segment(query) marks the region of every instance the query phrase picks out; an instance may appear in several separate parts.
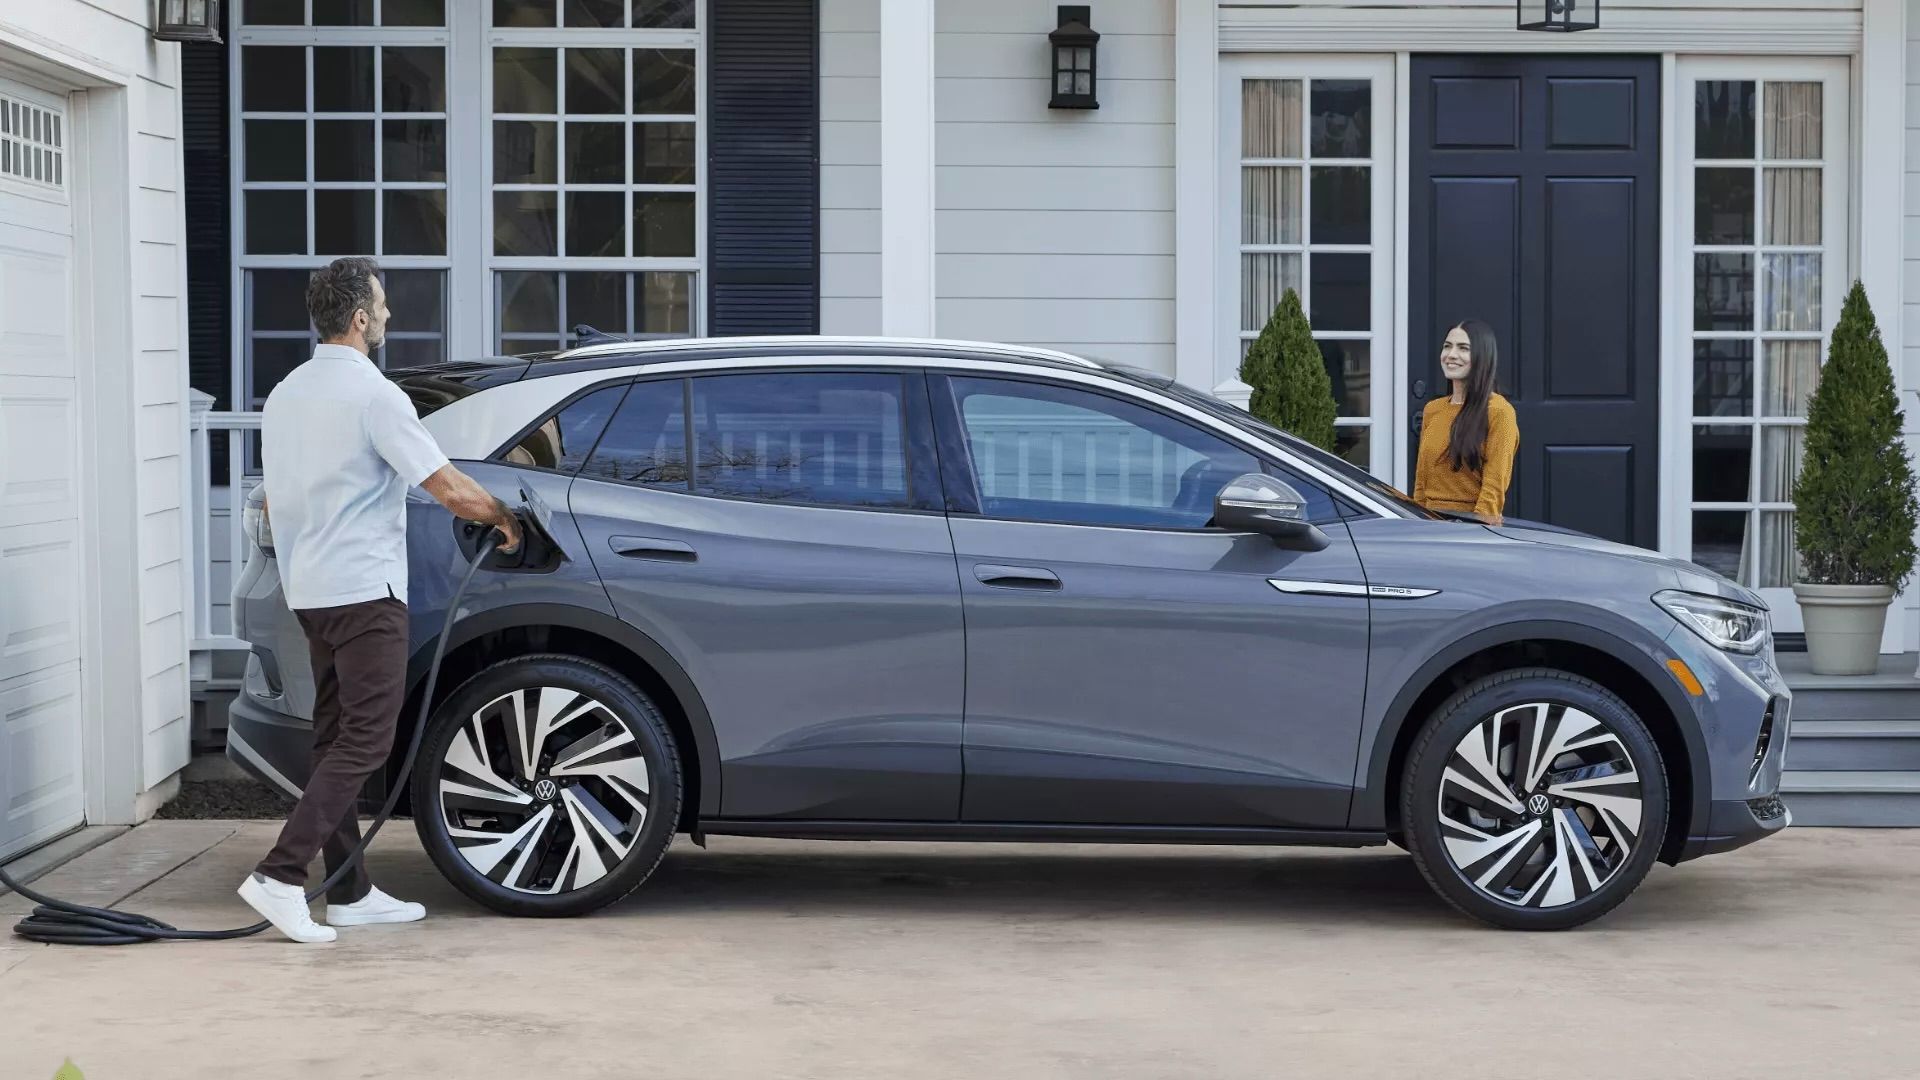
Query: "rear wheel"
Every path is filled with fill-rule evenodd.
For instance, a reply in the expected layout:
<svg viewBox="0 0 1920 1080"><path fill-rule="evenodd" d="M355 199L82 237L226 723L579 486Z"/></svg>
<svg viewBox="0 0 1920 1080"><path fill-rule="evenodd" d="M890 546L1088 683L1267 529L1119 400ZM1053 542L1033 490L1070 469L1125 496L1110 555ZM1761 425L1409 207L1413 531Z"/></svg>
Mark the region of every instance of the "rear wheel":
<svg viewBox="0 0 1920 1080"><path fill-rule="evenodd" d="M470 679L434 713L411 784L416 831L438 870L467 896L502 913L529 916L569 916L588 913L628 895L649 877L671 840L680 809L680 774L672 736L656 705L637 686L604 666L574 657L550 655L518 658L494 665Z"/></svg>
<svg viewBox="0 0 1920 1080"><path fill-rule="evenodd" d="M1514 929L1562 929L1580 925L1614 908L1645 879L1665 834L1668 809L1664 765L1647 727L1619 697L1589 679L1550 669L1528 669L1487 676L1461 689L1432 716L1409 757L1401 792L1401 816L1407 844L1427 881L1458 909L1494 925Z"/></svg>

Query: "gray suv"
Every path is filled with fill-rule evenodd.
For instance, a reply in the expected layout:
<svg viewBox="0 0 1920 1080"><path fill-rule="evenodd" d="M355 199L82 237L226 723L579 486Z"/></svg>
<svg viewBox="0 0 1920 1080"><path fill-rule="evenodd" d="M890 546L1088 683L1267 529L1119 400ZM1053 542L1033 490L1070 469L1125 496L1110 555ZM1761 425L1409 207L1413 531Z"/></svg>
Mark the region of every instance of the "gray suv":
<svg viewBox="0 0 1920 1080"><path fill-rule="evenodd" d="M1749 844L1790 823L1778 795L1791 698L1775 668L1767 612L1757 595L1689 563L1542 525L1435 516L1355 467L1165 376L1034 349L952 342L797 337L630 343L393 373L450 457L509 502L525 492L552 508L553 549L476 578L456 623L418 767L404 778L419 838L442 874L480 904L515 915L578 915L622 898L646 880L676 833L810 838L1404 846L1440 895L1466 913L1507 928L1566 928L1618 905L1651 868ZM285 604L256 496L233 611L253 654L229 723L228 754L263 780L296 793L307 772L312 687L303 639ZM416 695L473 535L418 493L409 508Z"/></svg>

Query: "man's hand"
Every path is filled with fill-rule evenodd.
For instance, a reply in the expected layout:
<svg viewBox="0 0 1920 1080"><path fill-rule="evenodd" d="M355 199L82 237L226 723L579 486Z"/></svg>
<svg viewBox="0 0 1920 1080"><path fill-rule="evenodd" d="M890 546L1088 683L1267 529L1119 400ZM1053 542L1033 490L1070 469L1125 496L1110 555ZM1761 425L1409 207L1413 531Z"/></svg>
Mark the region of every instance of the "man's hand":
<svg viewBox="0 0 1920 1080"><path fill-rule="evenodd" d="M505 555L518 551L522 541L520 523L507 505L450 463L436 471L421 484L422 488L458 518L491 525L505 538L497 550Z"/></svg>

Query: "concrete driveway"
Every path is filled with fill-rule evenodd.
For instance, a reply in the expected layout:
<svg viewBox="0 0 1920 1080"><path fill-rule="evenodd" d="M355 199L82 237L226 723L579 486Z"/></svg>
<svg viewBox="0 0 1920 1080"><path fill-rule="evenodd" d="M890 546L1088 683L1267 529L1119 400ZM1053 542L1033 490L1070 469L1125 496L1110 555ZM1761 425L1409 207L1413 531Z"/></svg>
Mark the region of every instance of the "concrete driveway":
<svg viewBox="0 0 1920 1080"><path fill-rule="evenodd" d="M1913 1077L1920 1074L1920 831L1792 830L1767 844L1655 873L1623 908L1583 932L1532 936L1480 929L1445 910L1399 851L809 843L717 839L707 852L679 843L641 894L599 916L569 921L513 921L488 915L442 883L403 822L376 843L375 876L388 890L430 905L426 924L343 931L337 945L305 948L274 939L96 949L41 947L0 939L0 1078L48 1078L70 1056L89 1078L341 1076L458 1078L1089 1077L1511 1077L1527 1080L1639 1077ZM231 891L274 834L271 823L160 822L134 830L41 881L48 892L111 895L176 865L125 905L187 927L233 926L252 919ZM9 927L22 901L6 896L0 911Z"/></svg>

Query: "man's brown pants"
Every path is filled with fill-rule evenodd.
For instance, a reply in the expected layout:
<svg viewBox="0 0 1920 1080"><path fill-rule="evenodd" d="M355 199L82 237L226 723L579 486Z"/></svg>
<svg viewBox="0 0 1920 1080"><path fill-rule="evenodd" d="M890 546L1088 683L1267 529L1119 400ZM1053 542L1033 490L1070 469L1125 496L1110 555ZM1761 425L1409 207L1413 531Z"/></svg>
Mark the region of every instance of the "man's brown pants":
<svg viewBox="0 0 1920 1080"><path fill-rule="evenodd" d="M356 604L295 612L307 638L315 684L313 770L303 793L273 848L256 870L274 880L305 887L308 864L320 852L329 877L360 842L356 802L366 779L386 763L395 738L398 714L404 700L409 620L406 606L399 600L384 598ZM362 862L328 892L329 903L348 904L366 897L372 885Z"/></svg>

